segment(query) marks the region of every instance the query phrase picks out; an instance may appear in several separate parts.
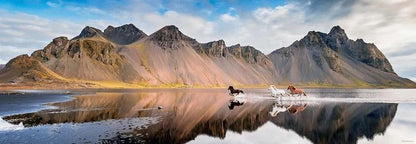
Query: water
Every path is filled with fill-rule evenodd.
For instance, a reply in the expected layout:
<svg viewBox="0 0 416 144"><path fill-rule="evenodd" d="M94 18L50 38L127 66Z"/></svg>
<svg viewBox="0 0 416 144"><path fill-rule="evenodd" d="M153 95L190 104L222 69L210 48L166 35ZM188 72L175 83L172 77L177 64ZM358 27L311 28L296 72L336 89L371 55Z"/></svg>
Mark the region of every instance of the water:
<svg viewBox="0 0 416 144"><path fill-rule="evenodd" d="M0 115L0 143L199 143L327 143L416 143L416 111L416 100L415 89L306 89L308 97L285 98L279 99L271 97L266 89L246 89L244 97L230 97L225 89L147 89L143 90L104 90L93 93L90 89L87 94L75 94L70 97L63 94L46 97L40 91L35 94L1 96ZM21 104L16 105L16 97Z"/></svg>

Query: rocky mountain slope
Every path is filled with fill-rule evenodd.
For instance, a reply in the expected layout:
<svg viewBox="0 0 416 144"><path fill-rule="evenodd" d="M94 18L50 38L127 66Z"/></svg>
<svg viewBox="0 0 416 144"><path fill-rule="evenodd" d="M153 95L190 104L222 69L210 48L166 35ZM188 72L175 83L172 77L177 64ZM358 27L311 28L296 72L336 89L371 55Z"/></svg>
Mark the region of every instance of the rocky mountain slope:
<svg viewBox="0 0 416 144"><path fill-rule="evenodd" d="M345 33L339 26L334 26L328 34L320 32L311 31L299 41L295 41L292 45L274 51L267 56L273 61L276 68L280 70L277 74L283 77L282 81L291 83L321 85L368 85L401 86L411 86L415 84L411 80L399 77L393 70L389 62L386 58L377 48L374 44L366 43L361 39L355 40L350 40Z"/></svg>
<svg viewBox="0 0 416 144"><path fill-rule="evenodd" d="M254 62L255 57L248 57L230 53L224 42L219 45L202 44L180 32L178 28L174 26L166 26L158 31L130 45L120 48L120 54L126 57L127 60L133 63L134 69L140 73L143 79L151 84L166 84L201 85L221 86L233 84L250 85L256 85L269 83L273 82L273 74L269 69L273 69L273 64L269 61L268 65L259 65ZM199 49L207 49L213 51L217 50L221 55L208 55ZM244 51L243 54L250 55L255 51ZM254 61L251 63L248 61Z"/></svg>
<svg viewBox="0 0 416 144"><path fill-rule="evenodd" d="M65 78L62 77L47 68L39 61L34 58L30 57L27 55L21 55L9 61L1 71L0 79L3 81L15 84L16 83L22 83L41 82L45 83L56 82L62 82Z"/></svg>
<svg viewBox="0 0 416 144"><path fill-rule="evenodd" d="M131 87L150 86L160 86L175 87L182 86L189 87L202 86L206 87L235 85L254 86L274 84L278 82L287 84L291 83L309 85L327 85L358 86L362 85L375 86L415 86L414 82L397 76L388 61L375 45L366 43L362 40L349 40L344 31L339 27L334 27L329 34L318 32L310 32L301 40L294 43L289 47L276 50L267 56L253 47L237 45L227 46L223 40L201 43L182 33L176 26L166 26L150 35L146 34L131 24L126 24L118 27L108 26L104 31L88 26L83 29L79 35L71 39L64 37L57 37L43 49L35 51L30 56L20 56L9 62L4 69L0 71L0 82L17 84L30 82L39 83L45 78L51 83L58 81L69 83L88 83L98 85L106 83L116 87L120 84L127 84ZM16 60L28 61L17 65Z"/></svg>
<svg viewBox="0 0 416 144"><path fill-rule="evenodd" d="M70 81L85 82L116 82L127 83L140 86L215 86L240 85L261 85L272 83L277 76L273 73L274 67L271 61L263 54L252 47L236 45L227 48L223 40L206 43L200 43L180 32L178 28L174 26L167 26L150 35L149 36L131 24L118 27L114 27L110 26L102 32L101 30L88 26L83 29L80 34L72 39L64 37L57 37L43 49L33 52L29 58L40 63L45 68ZM13 81L13 78L22 75L16 72L16 76L5 79L0 79L3 82ZM222 54L209 53L209 51L216 51ZM0 71L0 75L6 75L4 71Z"/></svg>

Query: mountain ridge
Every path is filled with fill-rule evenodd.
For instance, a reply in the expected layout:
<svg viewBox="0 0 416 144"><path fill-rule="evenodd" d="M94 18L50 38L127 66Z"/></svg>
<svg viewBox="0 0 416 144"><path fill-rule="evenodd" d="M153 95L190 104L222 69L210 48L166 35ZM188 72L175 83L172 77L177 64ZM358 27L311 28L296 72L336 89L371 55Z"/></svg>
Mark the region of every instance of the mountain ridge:
<svg viewBox="0 0 416 144"><path fill-rule="evenodd" d="M64 81L68 79L83 83L95 83L97 87L106 87L100 83L124 83L134 87L150 86L183 87L224 87L228 85L247 86L255 86L275 84L283 84L349 86L372 86L409 87L416 86L414 82L397 76L389 62L374 44L365 43L362 39L350 40L343 29L338 26L333 27L329 33L310 31L303 39L295 41L291 46L278 49L267 55L251 46L242 46L238 44L227 47L224 40L220 40L202 43L184 34L175 25L168 25L149 35L139 29L132 24L126 24L118 27L109 26L103 31L93 27L87 26L81 31L79 35L71 39L62 36L55 38L43 49L34 51L30 57L24 58L33 61L39 61L39 66L44 68L54 76L59 76ZM8 75L5 70L0 70L0 82L6 83L14 81L1 76ZM22 73L17 73L15 77L21 77ZM360 56L360 52L369 56ZM9 69L14 69L5 65Z"/></svg>
<svg viewBox="0 0 416 144"><path fill-rule="evenodd" d="M289 81L292 83L334 84L341 85L383 85L387 86L408 85L414 85L414 81L397 76L386 57L372 44L366 43L362 40L353 41L348 38L343 29L336 25L329 33L325 33L312 31L308 32L306 36L290 45L290 46L278 49L269 54L268 56L274 63L276 67L280 67L281 71L277 74L285 78L281 81ZM356 46L361 44L361 47Z"/></svg>

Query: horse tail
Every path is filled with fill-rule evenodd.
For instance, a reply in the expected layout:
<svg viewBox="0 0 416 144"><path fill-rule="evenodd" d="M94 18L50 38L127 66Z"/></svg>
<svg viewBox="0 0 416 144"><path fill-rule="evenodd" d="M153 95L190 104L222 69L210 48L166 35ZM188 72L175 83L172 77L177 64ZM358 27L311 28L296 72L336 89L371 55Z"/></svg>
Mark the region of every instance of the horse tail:
<svg viewBox="0 0 416 144"><path fill-rule="evenodd" d="M307 96L305 92L302 93L304 94L302 95Z"/></svg>

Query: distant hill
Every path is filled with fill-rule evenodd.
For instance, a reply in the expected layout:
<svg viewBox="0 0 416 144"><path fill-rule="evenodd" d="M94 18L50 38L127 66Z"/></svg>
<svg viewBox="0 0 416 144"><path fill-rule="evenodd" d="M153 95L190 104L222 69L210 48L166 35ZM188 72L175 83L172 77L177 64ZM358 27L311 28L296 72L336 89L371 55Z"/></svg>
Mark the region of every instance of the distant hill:
<svg viewBox="0 0 416 144"><path fill-rule="evenodd" d="M263 86L276 83L285 84L340 86L379 86L408 87L415 86L414 82L397 76L388 61L375 45L366 43L362 40L350 41L342 29L337 26L332 29L330 33L310 32L302 40L294 42L291 46L279 49L267 55L251 46L243 46L239 45L227 46L223 40L201 43L183 33L175 26L166 26L150 35L146 34L130 23L119 27L108 26L104 31L88 26L83 29L79 35L71 39L64 37L57 37L43 49L33 52L31 56L23 55L11 60L0 72L0 82L6 83L11 82L15 85L21 83L34 83L42 85L47 81L51 85L56 82L87 87L139 87L143 86L182 87L222 87L230 85L245 86ZM30 63L15 63L23 60Z"/></svg>
<svg viewBox="0 0 416 144"><path fill-rule="evenodd" d="M0 71L5 65L4 64L0 64Z"/></svg>

